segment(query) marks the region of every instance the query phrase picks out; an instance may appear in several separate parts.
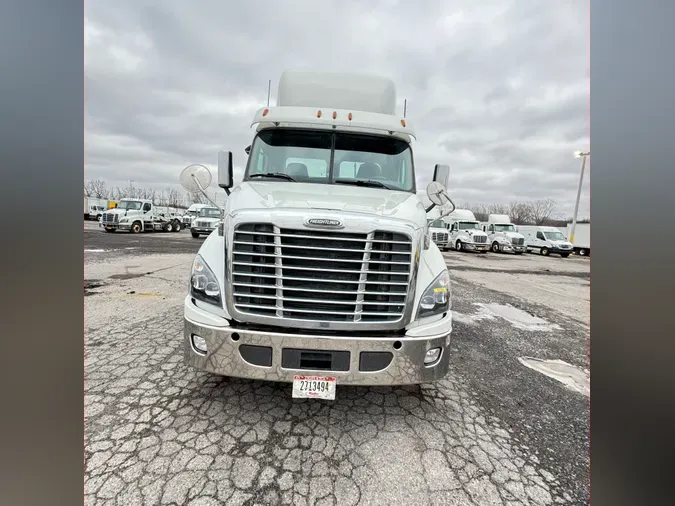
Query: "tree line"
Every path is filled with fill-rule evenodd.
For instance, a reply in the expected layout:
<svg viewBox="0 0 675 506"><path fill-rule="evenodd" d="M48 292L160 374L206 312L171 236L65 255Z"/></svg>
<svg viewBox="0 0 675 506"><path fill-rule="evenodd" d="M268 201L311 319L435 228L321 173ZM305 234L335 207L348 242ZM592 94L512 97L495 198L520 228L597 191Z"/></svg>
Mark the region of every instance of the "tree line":
<svg viewBox="0 0 675 506"><path fill-rule="evenodd" d="M194 193L182 192L174 188L166 188L162 190L136 187L131 183L125 187L109 187L104 180L97 179L86 182L84 188L85 196L96 198L101 198L111 200L119 200L123 198L132 198L150 200L156 205L180 208L185 208L194 203L207 203L206 198L200 193Z"/></svg>
<svg viewBox="0 0 675 506"><path fill-rule="evenodd" d="M568 223L572 222L572 217L567 218L563 218L557 210L557 202L552 198L529 201L515 201L508 204L474 204L466 203L456 206L460 209L468 209L472 211L478 221L487 222L489 214L504 214L509 216L513 224L518 225L530 225L564 227ZM587 218L582 219L577 219L577 223L588 223L591 221Z"/></svg>

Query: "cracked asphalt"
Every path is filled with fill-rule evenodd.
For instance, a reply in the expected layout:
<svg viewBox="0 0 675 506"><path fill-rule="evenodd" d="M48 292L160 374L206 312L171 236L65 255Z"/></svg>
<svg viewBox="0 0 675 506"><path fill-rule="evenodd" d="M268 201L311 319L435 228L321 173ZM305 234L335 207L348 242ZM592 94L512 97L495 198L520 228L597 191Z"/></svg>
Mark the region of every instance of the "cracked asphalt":
<svg viewBox="0 0 675 506"><path fill-rule="evenodd" d="M587 369L589 259L446 252L452 276L454 321L450 373L438 383L412 387L338 387L335 401L292 400L290 385L225 378L190 369L182 361L182 306L190 264L202 241L180 234L112 235L85 224L85 371L85 501L87 505L510 505L587 504L588 487L588 398L537 372L519 365L518 356L561 359ZM507 304L550 322L554 328L524 330L500 317L486 317L476 303ZM129 240L139 240L135 250L128 250Z"/></svg>

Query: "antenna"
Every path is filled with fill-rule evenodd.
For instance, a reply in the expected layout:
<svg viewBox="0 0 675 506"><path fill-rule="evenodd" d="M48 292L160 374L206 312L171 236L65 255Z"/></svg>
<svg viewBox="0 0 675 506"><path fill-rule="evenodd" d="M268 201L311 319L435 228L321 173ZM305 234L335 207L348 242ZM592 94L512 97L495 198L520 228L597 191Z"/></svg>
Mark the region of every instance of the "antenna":
<svg viewBox="0 0 675 506"><path fill-rule="evenodd" d="M267 102L267 106L268 108L270 103L271 85L271 78L268 82L268 91Z"/></svg>
<svg viewBox="0 0 675 506"><path fill-rule="evenodd" d="M404 118L406 118L407 108L407 99L404 99L404 110L403 114Z"/></svg>

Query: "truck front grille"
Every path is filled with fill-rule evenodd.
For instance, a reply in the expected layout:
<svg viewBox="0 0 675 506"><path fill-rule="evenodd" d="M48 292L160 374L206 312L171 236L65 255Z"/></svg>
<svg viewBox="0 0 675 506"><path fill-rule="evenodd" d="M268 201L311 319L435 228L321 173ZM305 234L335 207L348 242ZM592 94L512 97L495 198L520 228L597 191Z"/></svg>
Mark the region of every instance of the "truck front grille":
<svg viewBox="0 0 675 506"><path fill-rule="evenodd" d="M524 244L524 238L512 238L512 245L519 246L525 245Z"/></svg>
<svg viewBox="0 0 675 506"><path fill-rule="evenodd" d="M119 216L118 214L108 213L104 213L102 217L102 223L105 224L109 224L118 223L119 221Z"/></svg>
<svg viewBox="0 0 675 506"><path fill-rule="evenodd" d="M487 243L487 236L483 235L474 235L473 237L473 241L476 243Z"/></svg>
<svg viewBox="0 0 675 506"><path fill-rule="evenodd" d="M432 233L432 240L436 243L440 242L442 243L446 243L448 239L448 234L446 233Z"/></svg>
<svg viewBox="0 0 675 506"><path fill-rule="evenodd" d="M377 231L367 234L286 229L264 223L239 225L234 231L232 274L234 307L239 313L291 320L307 320L321 322L395 322L402 319L406 305L412 262L412 243L410 237L400 233Z"/></svg>

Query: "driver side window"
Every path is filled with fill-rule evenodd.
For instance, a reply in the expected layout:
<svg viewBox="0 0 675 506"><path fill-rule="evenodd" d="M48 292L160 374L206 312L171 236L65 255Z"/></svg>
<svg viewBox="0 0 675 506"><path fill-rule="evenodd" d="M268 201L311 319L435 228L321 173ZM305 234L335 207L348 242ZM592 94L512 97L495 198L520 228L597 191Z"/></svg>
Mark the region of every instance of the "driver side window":
<svg viewBox="0 0 675 506"><path fill-rule="evenodd" d="M143 212L147 212L150 211L151 207L151 204L149 203L147 203L143 205Z"/></svg>
<svg viewBox="0 0 675 506"><path fill-rule="evenodd" d="M537 232L536 237L541 240L545 240L545 238L542 232Z"/></svg>

